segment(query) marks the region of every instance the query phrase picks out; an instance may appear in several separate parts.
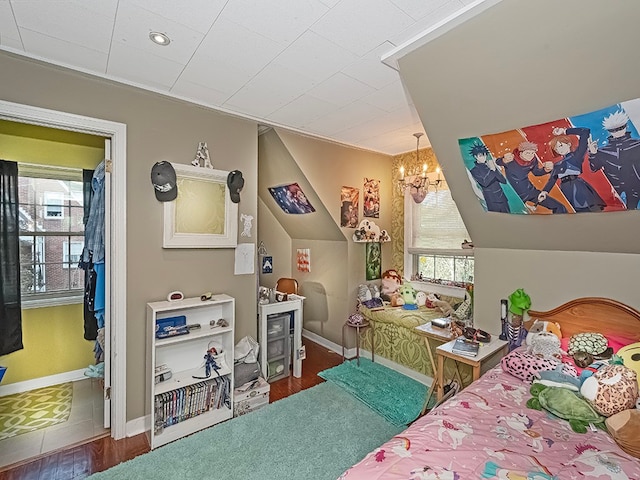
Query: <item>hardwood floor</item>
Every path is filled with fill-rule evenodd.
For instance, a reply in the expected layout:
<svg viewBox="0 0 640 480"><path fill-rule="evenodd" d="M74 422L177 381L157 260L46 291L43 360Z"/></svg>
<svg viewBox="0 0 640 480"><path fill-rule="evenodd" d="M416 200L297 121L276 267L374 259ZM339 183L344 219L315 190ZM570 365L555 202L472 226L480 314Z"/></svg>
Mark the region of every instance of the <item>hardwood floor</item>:
<svg viewBox="0 0 640 480"><path fill-rule="evenodd" d="M141 434L136 436L116 441L109 437L100 438L87 443L50 453L20 464L0 468L0 480L59 480L82 479L96 472L102 471L149 451L146 435ZM316 373L339 364L343 360L340 355L306 339L302 339L306 348L307 356L303 363L303 374L301 378L287 377L271 384L270 395L270 403L281 399L322 382Z"/></svg>

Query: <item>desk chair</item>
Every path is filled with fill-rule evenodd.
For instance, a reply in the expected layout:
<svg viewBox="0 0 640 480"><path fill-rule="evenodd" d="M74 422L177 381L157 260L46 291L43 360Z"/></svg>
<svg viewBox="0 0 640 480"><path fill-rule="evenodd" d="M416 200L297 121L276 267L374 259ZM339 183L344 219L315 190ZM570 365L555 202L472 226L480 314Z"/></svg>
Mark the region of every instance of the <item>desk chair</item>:
<svg viewBox="0 0 640 480"><path fill-rule="evenodd" d="M298 283L296 279L290 278L279 278L276 283L276 291L283 293L290 294L298 294Z"/></svg>

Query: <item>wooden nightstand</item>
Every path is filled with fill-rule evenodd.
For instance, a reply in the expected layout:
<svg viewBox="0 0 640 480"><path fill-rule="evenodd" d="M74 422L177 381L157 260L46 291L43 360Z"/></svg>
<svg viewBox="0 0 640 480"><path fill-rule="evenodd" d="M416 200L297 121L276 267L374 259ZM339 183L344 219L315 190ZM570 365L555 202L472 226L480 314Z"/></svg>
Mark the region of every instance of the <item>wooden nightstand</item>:
<svg viewBox="0 0 640 480"><path fill-rule="evenodd" d="M472 366L473 370L473 381L477 380L481 374L482 366L497 355L503 356L508 353L508 342L499 339L497 335L492 335L492 341L486 344L480 346L478 355L474 357L470 357L454 353L452 351L455 340L450 341L436 348L437 364L437 397L438 401L442 399L444 392L443 388L444 384L444 362L446 358L450 358L456 362L456 370L458 362Z"/></svg>

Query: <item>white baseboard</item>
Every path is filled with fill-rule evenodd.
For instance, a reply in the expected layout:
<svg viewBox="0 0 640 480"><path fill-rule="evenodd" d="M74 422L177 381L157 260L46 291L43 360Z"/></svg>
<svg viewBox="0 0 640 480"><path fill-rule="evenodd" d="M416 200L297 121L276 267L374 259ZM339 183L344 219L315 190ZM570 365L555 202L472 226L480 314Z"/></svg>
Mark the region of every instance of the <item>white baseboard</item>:
<svg viewBox="0 0 640 480"><path fill-rule="evenodd" d="M433 378L408 368L402 365L380 356L376 356L374 361L401 373L425 385L430 386L433 380ZM342 346L326 339L312 332L303 329L302 336L329 349L334 351L339 354L342 354ZM356 354L356 348L345 348L345 356L348 358L353 358ZM361 348L360 353L361 357L371 360L372 357L371 352Z"/></svg>
<svg viewBox="0 0 640 480"><path fill-rule="evenodd" d="M139 434L144 433L150 429L150 415L146 415L126 422L125 433L126 437L131 437Z"/></svg>
<svg viewBox="0 0 640 480"><path fill-rule="evenodd" d="M63 383L77 381L89 378L84 375L84 369L67 372L15 383L0 386L0 396L8 395L56 385Z"/></svg>

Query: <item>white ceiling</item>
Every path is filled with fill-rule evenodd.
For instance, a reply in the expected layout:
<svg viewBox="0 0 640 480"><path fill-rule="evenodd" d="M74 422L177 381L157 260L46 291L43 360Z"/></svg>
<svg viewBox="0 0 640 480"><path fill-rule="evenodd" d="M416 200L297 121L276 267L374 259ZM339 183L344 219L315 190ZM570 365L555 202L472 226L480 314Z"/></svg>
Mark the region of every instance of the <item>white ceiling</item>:
<svg viewBox="0 0 640 480"><path fill-rule="evenodd" d="M424 131L419 118L397 72L381 62L381 57L442 21L466 9L479 0L106 0L0 0L0 48L6 50L173 96L253 119L262 124L277 126L388 154L406 152L415 148L414 132ZM170 45L162 47L152 43L148 36L151 31L163 32L171 38ZM427 146L428 140L422 139L421 147Z"/></svg>

